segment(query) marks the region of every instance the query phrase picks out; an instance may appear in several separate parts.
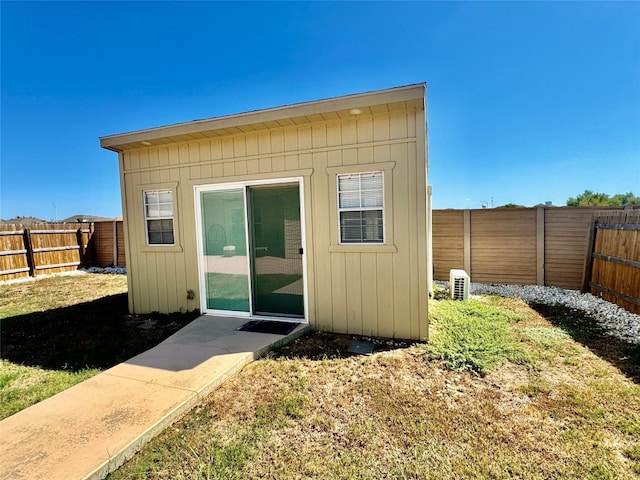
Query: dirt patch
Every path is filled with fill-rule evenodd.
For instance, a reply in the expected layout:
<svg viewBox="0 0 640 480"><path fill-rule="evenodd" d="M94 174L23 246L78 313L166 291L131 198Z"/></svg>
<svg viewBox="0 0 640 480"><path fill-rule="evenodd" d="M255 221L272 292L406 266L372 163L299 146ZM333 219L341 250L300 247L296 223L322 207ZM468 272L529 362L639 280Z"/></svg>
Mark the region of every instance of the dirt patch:
<svg viewBox="0 0 640 480"><path fill-rule="evenodd" d="M410 340L384 339L342 334L338 334L321 332L314 332L283 347L272 353L273 357L279 357L297 359L319 360L336 359L346 358L356 356L361 356L360 354L349 352L349 348L353 340L368 342L373 343L373 353L406 348L416 343Z"/></svg>

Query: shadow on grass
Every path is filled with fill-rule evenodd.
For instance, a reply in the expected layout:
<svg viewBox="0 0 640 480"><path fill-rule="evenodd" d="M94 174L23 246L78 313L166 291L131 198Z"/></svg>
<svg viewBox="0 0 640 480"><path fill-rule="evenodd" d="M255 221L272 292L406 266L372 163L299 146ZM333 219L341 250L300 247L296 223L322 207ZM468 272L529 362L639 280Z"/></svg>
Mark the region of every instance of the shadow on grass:
<svg viewBox="0 0 640 480"><path fill-rule="evenodd" d="M153 347L197 317L198 311L170 314L128 315L127 293L101 298L97 300L66 307L0 319L0 354L3 359L20 364L54 370L67 370L74 371L86 368L107 369Z"/></svg>
<svg viewBox="0 0 640 480"><path fill-rule="evenodd" d="M564 329L573 339L586 347L601 358L614 365L624 374L640 385L640 344L634 344L612 336L592 318L582 312L573 310L567 307L558 305L531 304L531 307L555 325Z"/></svg>
<svg viewBox="0 0 640 480"><path fill-rule="evenodd" d="M288 344L270 353L273 358L304 359L318 361L329 359L339 359L362 355L358 353L353 353L348 351L353 339L368 341L372 342L374 347L373 353L394 350L409 347L417 342L406 340L398 340L373 338L344 334L337 334L317 331L313 331Z"/></svg>

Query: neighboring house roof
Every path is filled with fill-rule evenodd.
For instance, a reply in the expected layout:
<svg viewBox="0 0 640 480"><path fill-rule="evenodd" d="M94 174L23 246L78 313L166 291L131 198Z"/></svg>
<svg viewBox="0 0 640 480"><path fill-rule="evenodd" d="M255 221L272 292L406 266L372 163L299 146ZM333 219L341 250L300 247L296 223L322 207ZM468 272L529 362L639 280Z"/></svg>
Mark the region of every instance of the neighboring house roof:
<svg viewBox="0 0 640 480"><path fill-rule="evenodd" d="M413 108L420 110L425 109L424 100L425 82L401 87L296 104L189 122L125 133L100 137L101 147L118 152L125 150L185 141L191 141L219 136L306 124L319 121L352 117L354 108L364 113L388 112L397 109L405 110Z"/></svg>
<svg viewBox="0 0 640 480"><path fill-rule="evenodd" d="M75 223L90 222L111 221L112 218L83 214L76 214L78 215L73 215L63 220L60 222L67 223Z"/></svg>

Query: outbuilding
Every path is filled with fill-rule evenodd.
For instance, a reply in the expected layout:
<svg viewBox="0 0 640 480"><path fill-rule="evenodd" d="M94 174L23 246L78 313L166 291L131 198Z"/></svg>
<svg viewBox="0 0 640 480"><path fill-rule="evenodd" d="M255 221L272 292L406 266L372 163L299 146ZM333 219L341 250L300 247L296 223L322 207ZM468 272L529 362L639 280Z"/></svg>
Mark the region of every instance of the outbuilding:
<svg viewBox="0 0 640 480"><path fill-rule="evenodd" d="M205 315L303 322L318 330L389 338L424 339L428 332L427 302L431 268L429 249L430 202L427 185L426 84L406 86L100 137L101 147L118 152L124 222L130 313L169 312L199 309Z"/></svg>

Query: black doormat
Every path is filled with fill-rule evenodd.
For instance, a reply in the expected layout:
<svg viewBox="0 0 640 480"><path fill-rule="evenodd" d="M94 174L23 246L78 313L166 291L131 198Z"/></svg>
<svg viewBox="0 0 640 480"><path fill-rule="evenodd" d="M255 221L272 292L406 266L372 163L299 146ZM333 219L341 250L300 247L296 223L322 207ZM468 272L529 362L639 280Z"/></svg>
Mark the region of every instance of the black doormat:
<svg viewBox="0 0 640 480"><path fill-rule="evenodd" d="M287 335L293 331L300 323L274 321L260 320L252 320L235 329L239 331L248 331L252 332L273 334L282 335Z"/></svg>

